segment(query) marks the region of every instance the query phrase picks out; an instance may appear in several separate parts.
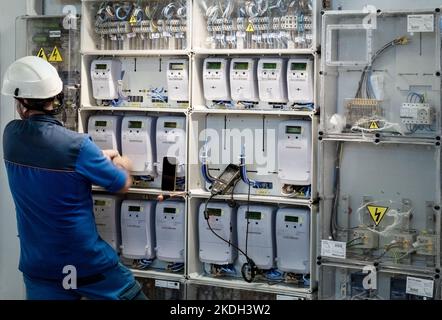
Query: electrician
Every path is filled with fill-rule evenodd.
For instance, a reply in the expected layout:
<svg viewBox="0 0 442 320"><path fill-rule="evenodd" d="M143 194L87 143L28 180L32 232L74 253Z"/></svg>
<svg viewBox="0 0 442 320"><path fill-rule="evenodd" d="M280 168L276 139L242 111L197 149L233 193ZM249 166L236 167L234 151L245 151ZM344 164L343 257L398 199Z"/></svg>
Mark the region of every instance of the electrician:
<svg viewBox="0 0 442 320"><path fill-rule="evenodd" d="M87 135L67 130L54 116L62 110L62 96L63 84L55 68L49 62L37 57L29 56L20 59L9 66L4 77L2 94L15 98L17 111L22 120L13 120L6 126L3 137L4 158L11 192L15 203L20 244L20 256L19 269L23 274L27 298L33 300L75 300L79 299L146 300L141 288L130 271L120 263L117 254L98 234L94 219L91 189L92 184L104 187L108 192L126 193L132 181L130 176L131 164L130 160L119 155L117 151L101 151Z"/></svg>

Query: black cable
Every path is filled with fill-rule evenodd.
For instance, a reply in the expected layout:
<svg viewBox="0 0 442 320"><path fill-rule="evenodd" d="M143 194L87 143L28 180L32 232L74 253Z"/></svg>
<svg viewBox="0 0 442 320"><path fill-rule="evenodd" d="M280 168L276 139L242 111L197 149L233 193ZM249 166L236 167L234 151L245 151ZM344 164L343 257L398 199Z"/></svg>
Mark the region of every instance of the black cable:
<svg viewBox="0 0 442 320"><path fill-rule="evenodd" d="M340 190L340 166L342 147L342 142L338 142L337 147L337 153L335 169L335 173L334 190L335 192L332 204L332 210L330 220L330 234L332 238L332 240L336 241L337 219L337 213L339 198Z"/></svg>
<svg viewBox="0 0 442 320"><path fill-rule="evenodd" d="M246 230L245 256L247 260L248 261L242 265L241 269L241 273L245 281L249 283L253 282L254 279L256 275L257 269L257 268L254 262L248 255L248 247L249 225L249 218L250 204L251 184L249 184L248 187L247 209L246 214L247 223Z"/></svg>
<svg viewBox="0 0 442 320"><path fill-rule="evenodd" d="M244 264L241 269L241 273L243 277L246 282L252 282L255 276L256 272L256 266L252 259L247 255L247 244L246 247L246 252L245 252L235 245L229 240L229 241L225 239L216 233L211 226L209 222L209 217L207 212L207 208L209 203L216 195L217 194L213 194L206 200L204 212L204 216L210 231L218 238L234 248L244 255L248 262ZM251 270L250 272L252 277L248 278L245 270L245 266L250 266ZM248 232L248 224L247 226L247 234Z"/></svg>

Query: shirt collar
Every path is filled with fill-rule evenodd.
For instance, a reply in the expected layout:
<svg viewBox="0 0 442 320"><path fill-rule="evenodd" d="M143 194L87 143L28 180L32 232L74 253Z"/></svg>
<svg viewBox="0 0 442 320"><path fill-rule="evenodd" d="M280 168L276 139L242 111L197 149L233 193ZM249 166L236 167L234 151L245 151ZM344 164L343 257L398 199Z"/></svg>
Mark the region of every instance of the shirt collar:
<svg viewBox="0 0 442 320"><path fill-rule="evenodd" d="M52 123L58 125L63 126L61 122L54 117L50 115L42 114L35 114L37 115L33 115L28 119L31 121L38 121Z"/></svg>

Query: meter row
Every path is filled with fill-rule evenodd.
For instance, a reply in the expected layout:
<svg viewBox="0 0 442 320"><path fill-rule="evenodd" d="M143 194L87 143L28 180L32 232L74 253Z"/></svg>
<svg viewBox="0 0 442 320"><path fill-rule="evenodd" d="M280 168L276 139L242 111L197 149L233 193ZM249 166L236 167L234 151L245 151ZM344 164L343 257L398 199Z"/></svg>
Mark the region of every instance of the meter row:
<svg viewBox="0 0 442 320"><path fill-rule="evenodd" d="M292 103L293 104L313 104L314 100L313 79L313 60L305 58L288 59L280 58L263 58L259 59L247 58L235 58L231 59L214 57L216 58L206 58L204 62L203 73L203 78L204 96L207 101L220 102L226 102L233 101L241 103L247 106L252 106L260 102L264 102L282 104Z"/></svg>
<svg viewBox="0 0 442 320"><path fill-rule="evenodd" d="M199 208L198 221L198 234L199 258L201 262L217 265L228 265L237 262L241 264L247 262L247 258L235 248L247 253L248 257L253 260L259 269L268 270L277 267L280 271L302 274L310 273L310 213L308 209L300 208L279 208L263 205L240 205L237 209L224 202L212 202L208 204L202 203ZM98 231L102 239L106 241L126 259L157 259L169 262L184 262L185 224L185 204L181 201L171 201L159 202L144 200L126 200L121 203L116 196L94 195L94 212Z"/></svg>
<svg viewBox="0 0 442 320"><path fill-rule="evenodd" d="M96 144L103 150L111 149L120 151L125 156L129 157L133 163L133 174L141 176L152 176L161 175L163 171L163 158L175 158L177 164L176 173L177 177L183 177L185 173L186 137L186 118L177 116L162 116L157 118L146 116L138 116L94 115L89 117L88 122L88 133Z"/></svg>

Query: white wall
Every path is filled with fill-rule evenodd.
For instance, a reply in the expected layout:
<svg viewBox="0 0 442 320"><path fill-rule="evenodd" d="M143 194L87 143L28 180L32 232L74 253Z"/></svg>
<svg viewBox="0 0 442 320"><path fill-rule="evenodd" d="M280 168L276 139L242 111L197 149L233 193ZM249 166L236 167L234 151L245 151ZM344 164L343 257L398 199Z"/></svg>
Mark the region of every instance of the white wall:
<svg viewBox="0 0 442 320"><path fill-rule="evenodd" d="M25 296L21 273L18 271L19 245L16 226L15 209L10 193L3 160L2 139L3 131L7 123L14 119L15 115L13 100L12 98L1 96L0 105L0 207L0 299L23 299ZM27 0L20 0L16 1L0 1L0 73L2 82L4 72L8 66L15 60L15 23L16 17L26 14L35 14L35 2Z"/></svg>

